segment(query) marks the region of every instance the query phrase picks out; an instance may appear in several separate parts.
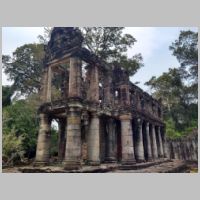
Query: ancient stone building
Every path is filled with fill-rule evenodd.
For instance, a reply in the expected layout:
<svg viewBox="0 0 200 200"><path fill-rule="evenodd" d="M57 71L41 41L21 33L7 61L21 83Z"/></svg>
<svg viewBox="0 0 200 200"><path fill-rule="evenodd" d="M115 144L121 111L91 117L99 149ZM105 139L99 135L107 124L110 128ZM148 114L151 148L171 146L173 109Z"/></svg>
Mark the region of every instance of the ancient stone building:
<svg viewBox="0 0 200 200"><path fill-rule="evenodd" d="M101 60L87 49L82 47L83 38L79 29L71 27L66 28L62 27L58 27L53 29L50 40L45 48L44 70L42 81L42 102L39 109L40 125L35 163L38 164L45 164L49 162L50 139L51 135L50 128L53 119L59 120L59 136L58 155L60 161L66 169L76 169L80 168L82 164L97 165L104 162L118 162L125 166L140 162L156 160L167 156L167 150L165 140L165 127L162 117L163 116L161 102L154 99L148 94L144 92L137 86L130 82L128 74L122 67L109 64Z"/></svg>

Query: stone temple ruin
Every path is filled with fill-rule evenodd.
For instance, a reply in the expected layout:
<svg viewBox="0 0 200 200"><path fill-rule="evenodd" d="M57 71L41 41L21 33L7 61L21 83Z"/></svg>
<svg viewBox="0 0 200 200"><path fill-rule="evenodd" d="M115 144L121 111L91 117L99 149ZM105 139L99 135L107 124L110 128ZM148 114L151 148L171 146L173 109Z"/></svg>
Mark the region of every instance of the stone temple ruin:
<svg viewBox="0 0 200 200"><path fill-rule="evenodd" d="M120 162L122 166L131 165L137 162L142 162L156 160L162 158L167 157L167 149L165 135L165 125L163 122L163 114L161 102L154 99L148 94L132 83L129 79L128 73L120 66L109 64L101 60L87 49L82 47L83 38L79 29L71 27L57 27L52 30L50 41L45 47L44 72L43 74L41 91L42 103L39 109L40 125L35 162L35 164L48 164L50 157L50 141L51 135L50 131L52 119L59 120L58 156L65 169L79 169L82 164L95 165L106 162ZM55 93L55 87L58 88Z"/></svg>
<svg viewBox="0 0 200 200"><path fill-rule="evenodd" d="M194 129L192 133L191 133L187 136L177 139L167 139L167 146L169 154L170 155L168 155L170 159L176 159L190 161L198 161L198 130L196 129Z"/></svg>

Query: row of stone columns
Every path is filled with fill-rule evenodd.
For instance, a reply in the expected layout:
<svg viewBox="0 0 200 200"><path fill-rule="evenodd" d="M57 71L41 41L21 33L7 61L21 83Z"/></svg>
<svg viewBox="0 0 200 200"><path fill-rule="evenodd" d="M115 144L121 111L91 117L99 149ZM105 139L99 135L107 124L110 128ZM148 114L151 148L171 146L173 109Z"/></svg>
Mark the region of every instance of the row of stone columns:
<svg viewBox="0 0 200 200"><path fill-rule="evenodd" d="M122 156L121 160L122 164L132 164L136 162L152 161L152 159L156 159L166 157L166 150L164 150L165 142L164 138L161 135L160 127L156 127L148 122L146 122L144 127L142 120L140 119L136 122L138 122L137 136L137 140L134 140L133 133L131 116L130 114L120 115L121 129L121 136ZM77 108L70 108L68 112L67 123L62 122L59 126L60 126L59 147L59 157L61 161L64 157L63 163L67 169L75 169L80 167L81 163L81 110ZM100 164L100 119L96 112L92 113L88 129L87 138L87 158L88 162L92 165L96 165ZM47 163L49 159L50 141L50 120L46 114L40 114L40 129L38 139L38 143L36 157L36 161L39 163ZM117 161L115 134L116 129L115 124L113 119L108 119L108 150L106 160L110 162ZM146 134L146 143L144 143L144 138L143 134ZM146 145L146 155L145 157L144 145ZM65 149L65 152L62 150Z"/></svg>
<svg viewBox="0 0 200 200"><path fill-rule="evenodd" d="M137 126L138 128L137 133L135 133L133 134L137 134L137 140L133 142L135 142L135 153L137 162L152 161L152 159L156 159L160 158L167 157L165 141L164 133L161 133L161 128L160 126L156 126L147 122L144 123L143 120L139 119L137 121ZM144 144L144 140L146 141ZM145 151L146 149L146 153Z"/></svg>

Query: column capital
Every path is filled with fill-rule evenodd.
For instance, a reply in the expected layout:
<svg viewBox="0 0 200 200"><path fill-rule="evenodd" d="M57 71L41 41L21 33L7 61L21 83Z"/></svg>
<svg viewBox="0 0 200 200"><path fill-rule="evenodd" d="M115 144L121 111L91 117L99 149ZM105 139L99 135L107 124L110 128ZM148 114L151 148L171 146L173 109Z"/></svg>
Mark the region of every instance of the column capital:
<svg viewBox="0 0 200 200"><path fill-rule="evenodd" d="M121 114L119 117L120 120L131 120L132 119L132 115L130 114Z"/></svg>

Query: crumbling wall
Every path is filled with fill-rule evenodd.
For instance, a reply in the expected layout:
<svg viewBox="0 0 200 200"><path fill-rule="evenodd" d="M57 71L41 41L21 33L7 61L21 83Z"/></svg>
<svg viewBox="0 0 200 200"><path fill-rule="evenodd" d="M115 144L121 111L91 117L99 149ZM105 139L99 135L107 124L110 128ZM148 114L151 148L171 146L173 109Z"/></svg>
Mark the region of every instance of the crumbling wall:
<svg viewBox="0 0 200 200"><path fill-rule="evenodd" d="M190 161L198 161L198 130L196 129L194 129L192 133L186 137L185 137L178 139L168 139L167 142L169 153L169 158L172 159L178 159Z"/></svg>

